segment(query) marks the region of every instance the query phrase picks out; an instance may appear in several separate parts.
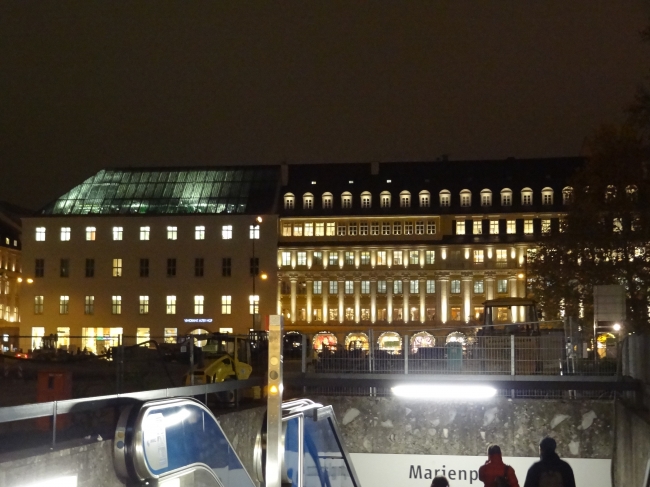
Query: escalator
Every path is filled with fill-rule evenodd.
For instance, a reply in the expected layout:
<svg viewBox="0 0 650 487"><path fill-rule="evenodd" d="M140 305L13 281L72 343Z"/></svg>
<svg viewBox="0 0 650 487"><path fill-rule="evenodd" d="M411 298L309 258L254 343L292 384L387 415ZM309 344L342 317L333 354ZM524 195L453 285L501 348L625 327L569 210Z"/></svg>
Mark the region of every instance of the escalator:
<svg viewBox="0 0 650 487"><path fill-rule="evenodd" d="M262 426L255 448L256 480L251 478L214 416L207 407L198 401L187 398L174 398L136 404L126 407L122 412L116 429L114 443L114 463L117 474L126 485L157 485L163 487L188 487L192 486L211 487L256 487L264 484L265 458L265 437L266 425ZM318 404L306 399L282 403L282 436L283 444L282 487L360 487L354 468L342 442L332 407Z"/></svg>

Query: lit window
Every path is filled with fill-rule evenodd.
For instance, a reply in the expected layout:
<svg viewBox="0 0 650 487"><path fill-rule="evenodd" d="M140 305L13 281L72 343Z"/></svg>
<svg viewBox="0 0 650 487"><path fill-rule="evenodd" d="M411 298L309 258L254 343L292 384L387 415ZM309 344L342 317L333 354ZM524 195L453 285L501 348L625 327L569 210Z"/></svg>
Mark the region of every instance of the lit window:
<svg viewBox="0 0 650 487"><path fill-rule="evenodd" d="M171 315L176 314L176 296L172 295L168 295L170 296L166 296L166 314L170 314Z"/></svg>
<svg viewBox="0 0 650 487"><path fill-rule="evenodd" d="M204 240L205 238L205 226L196 226L195 229L195 240Z"/></svg>
<svg viewBox="0 0 650 487"><path fill-rule="evenodd" d="M177 232L178 234L177 227L175 226L168 226L167 229L167 239L170 240L177 240Z"/></svg>
<svg viewBox="0 0 650 487"><path fill-rule="evenodd" d="M348 227L348 234L351 236L356 236L357 234L357 224L355 223L350 223Z"/></svg>
<svg viewBox="0 0 650 487"><path fill-rule="evenodd" d="M352 281L345 281L344 293L349 295L354 294L354 282Z"/></svg>
<svg viewBox="0 0 650 487"><path fill-rule="evenodd" d="M405 222L404 227L404 234L407 235L412 235L413 233L413 222Z"/></svg>
<svg viewBox="0 0 650 487"><path fill-rule="evenodd" d="M233 229L232 225L223 225L221 234L223 240L227 240L232 239L233 235Z"/></svg>
<svg viewBox="0 0 650 487"><path fill-rule="evenodd" d="M294 208L295 198L293 194L291 193L287 193L284 197L284 205L285 209L292 209Z"/></svg>
<svg viewBox="0 0 650 487"><path fill-rule="evenodd" d="M304 236L309 237L315 236L314 235L314 224L312 223L305 223L304 226Z"/></svg>
<svg viewBox="0 0 650 487"><path fill-rule="evenodd" d="M430 207L430 192L428 191L421 191L419 195L420 201L420 207Z"/></svg>
<svg viewBox="0 0 650 487"><path fill-rule="evenodd" d="M230 315L232 311L232 296L228 295L222 295L221 298L221 314L226 315Z"/></svg>
<svg viewBox="0 0 650 487"><path fill-rule="evenodd" d="M353 208L352 207L352 195L348 192L342 194L341 200L342 208L347 209Z"/></svg>
<svg viewBox="0 0 650 487"><path fill-rule="evenodd" d="M149 312L149 296L139 296L139 314L148 314Z"/></svg>
<svg viewBox="0 0 650 487"><path fill-rule="evenodd" d="M331 209L333 205L333 195L330 193L324 193L322 197L322 205L324 209Z"/></svg>
<svg viewBox="0 0 650 487"><path fill-rule="evenodd" d="M430 279L426 281L426 293L429 294L435 294L435 280L432 280Z"/></svg>
<svg viewBox="0 0 650 487"><path fill-rule="evenodd" d="M370 293L370 281L364 280L366 281L361 281L361 294L365 294L366 295Z"/></svg>
<svg viewBox="0 0 650 487"><path fill-rule="evenodd" d="M524 220L524 234L530 235L533 234L533 220Z"/></svg>
<svg viewBox="0 0 650 487"><path fill-rule="evenodd" d="M512 204L512 192L510 189L506 188L501 191L501 205L504 206L511 206Z"/></svg>
<svg viewBox="0 0 650 487"><path fill-rule="evenodd" d="M323 223L318 223L318 221L315 225L315 236L324 236L325 234L325 224Z"/></svg>
<svg viewBox="0 0 650 487"><path fill-rule="evenodd" d="M380 195L381 208L390 208L391 204L391 196L389 192L382 192Z"/></svg>
<svg viewBox="0 0 650 487"><path fill-rule="evenodd" d="M44 227L37 227L35 231L35 237L36 241L45 241L46 233L46 228Z"/></svg>
<svg viewBox="0 0 650 487"><path fill-rule="evenodd" d="M112 230L112 236L114 241L119 241L123 240L123 227L113 227Z"/></svg>
<svg viewBox="0 0 650 487"><path fill-rule="evenodd" d="M86 237L86 241L95 241L96 239L96 227L86 227L86 233L85 231Z"/></svg>
<svg viewBox="0 0 650 487"><path fill-rule="evenodd" d="M411 197L410 192L406 191L404 191L400 193L400 207L405 208L409 208L411 205Z"/></svg>
<svg viewBox="0 0 650 487"><path fill-rule="evenodd" d="M541 222L541 231L542 235L550 235L551 233L551 220L549 219L543 219Z"/></svg>
<svg viewBox="0 0 650 487"><path fill-rule="evenodd" d="M387 281L383 280L378 280L377 283L377 293L382 294L386 294L387 292Z"/></svg>
<svg viewBox="0 0 650 487"><path fill-rule="evenodd" d="M290 266L291 264L291 252L289 251L283 251L281 255L281 258L282 266Z"/></svg>
<svg viewBox="0 0 650 487"><path fill-rule="evenodd" d="M492 194L491 190L487 189L485 189L480 192L481 198L481 206L486 207L491 206L492 204Z"/></svg>
<svg viewBox="0 0 650 487"><path fill-rule="evenodd" d="M202 315L204 312L204 296L200 295L196 295L195 297L194 295L194 314L197 315Z"/></svg>
<svg viewBox="0 0 650 487"><path fill-rule="evenodd" d="M303 227L301 223L295 223L293 226L293 235L297 237L301 237L303 234Z"/></svg>
<svg viewBox="0 0 650 487"><path fill-rule="evenodd" d="M326 236L335 236L336 226L334 222L327 222L326 227Z"/></svg>
<svg viewBox="0 0 650 487"><path fill-rule="evenodd" d="M313 252L312 261L312 265L318 266L322 266L323 264L323 253L320 251L315 251Z"/></svg>
<svg viewBox="0 0 650 487"><path fill-rule="evenodd" d="M329 255L329 266L337 266L338 264L338 257L339 257L337 252L330 252Z"/></svg>
<svg viewBox="0 0 650 487"><path fill-rule="evenodd" d="M150 227L148 226L144 226L140 227L140 240L142 241L146 241L150 240Z"/></svg>
<svg viewBox="0 0 650 487"><path fill-rule="evenodd" d="M413 251L409 251L409 265L418 265L419 263L419 251L417 250L411 250Z"/></svg>
<svg viewBox="0 0 650 487"><path fill-rule="evenodd" d="M495 235L499 234L499 221L497 220L490 220L490 230L489 230L491 235Z"/></svg>
<svg viewBox="0 0 650 487"><path fill-rule="evenodd" d="M329 293L330 295L334 295L338 294L338 282L336 281L329 281Z"/></svg>
<svg viewBox="0 0 650 487"><path fill-rule="evenodd" d="M417 280L410 280L409 283L409 290L410 294L418 294L419 292L419 281Z"/></svg>
<svg viewBox="0 0 650 487"><path fill-rule="evenodd" d="M527 206L529 206L533 204L533 191L529 188L524 188L521 192L521 199L522 205Z"/></svg>
<svg viewBox="0 0 650 487"><path fill-rule="evenodd" d="M545 205L552 205L553 203L553 193L554 195L553 189L549 187L545 187L542 191L542 204Z"/></svg>
<svg viewBox="0 0 650 487"><path fill-rule="evenodd" d="M361 194L361 208L367 209L371 208L371 194L367 192L365 192Z"/></svg>
<svg viewBox="0 0 650 487"><path fill-rule="evenodd" d="M164 328L164 343L172 343L172 344L177 342L177 328Z"/></svg>
<svg viewBox="0 0 650 487"><path fill-rule="evenodd" d="M474 220L473 223L473 233L474 235L478 235L482 234L482 221L480 220Z"/></svg>
<svg viewBox="0 0 650 487"><path fill-rule="evenodd" d="M436 234L436 224L437 223L429 221L431 222L427 222L427 234L429 235Z"/></svg>
<svg viewBox="0 0 650 487"><path fill-rule="evenodd" d="M361 251L360 258L360 264L363 265L370 265L370 260L371 262L370 256L370 252L368 251Z"/></svg>
<svg viewBox="0 0 650 487"><path fill-rule="evenodd" d="M259 296L257 295L250 295L249 298L249 311L251 315L258 314L259 314Z"/></svg>
<svg viewBox="0 0 650 487"><path fill-rule="evenodd" d="M479 264L485 263L484 262L484 251L482 250L474 250L473 253L474 259L474 263Z"/></svg>
<svg viewBox="0 0 650 487"><path fill-rule="evenodd" d="M352 251L346 251L344 254L344 265L349 266L354 266L355 264L355 259L354 252Z"/></svg>
<svg viewBox="0 0 650 487"><path fill-rule="evenodd" d="M389 222L382 222L382 235L390 235L391 233L391 226Z"/></svg>
<svg viewBox="0 0 650 487"><path fill-rule="evenodd" d="M122 258L112 259L112 276L115 277L122 277Z"/></svg>
<svg viewBox="0 0 650 487"><path fill-rule="evenodd" d="M44 304L44 297L42 296L34 296L34 314L43 314Z"/></svg>
<svg viewBox="0 0 650 487"><path fill-rule="evenodd" d="M60 308L59 312L61 315L68 314L69 312L69 296L60 296Z"/></svg>
<svg viewBox="0 0 650 487"><path fill-rule="evenodd" d="M505 249L497 249L496 252L496 258L497 266L500 267L504 267L507 263L507 250Z"/></svg>
<svg viewBox="0 0 650 487"><path fill-rule="evenodd" d="M497 282L497 292L501 294L507 293L508 289L508 283L507 279L498 279Z"/></svg>
<svg viewBox="0 0 650 487"><path fill-rule="evenodd" d="M516 220L507 220L506 224L506 228L507 234L516 234Z"/></svg>
<svg viewBox="0 0 650 487"><path fill-rule="evenodd" d="M428 265L433 265L435 262L435 251L431 250L427 250L426 252L425 250L425 263Z"/></svg>
<svg viewBox="0 0 650 487"><path fill-rule="evenodd" d="M282 236L292 236L292 225L289 223L283 223L282 226Z"/></svg>
<svg viewBox="0 0 650 487"><path fill-rule="evenodd" d="M368 234L368 223L366 222L361 222L359 225L359 235L363 236L367 236Z"/></svg>
<svg viewBox="0 0 650 487"><path fill-rule="evenodd" d="M395 250L397 251L393 251L393 265L402 265L402 258L403 252L400 250Z"/></svg>
<svg viewBox="0 0 650 487"><path fill-rule="evenodd" d="M305 193L303 196L303 208L306 209L313 209L313 204L314 198L312 193Z"/></svg>
<svg viewBox="0 0 650 487"><path fill-rule="evenodd" d="M260 227L259 223L254 225L250 225L249 230L249 239L251 240L255 240L260 239Z"/></svg>
<svg viewBox="0 0 650 487"><path fill-rule="evenodd" d="M84 314L87 315L93 315L94 313L94 296L85 296L84 307Z"/></svg>
<svg viewBox="0 0 650 487"><path fill-rule="evenodd" d="M112 296L112 304L111 311L112 309L112 314L117 315L121 314L122 312L122 297L120 296Z"/></svg>
<svg viewBox="0 0 650 487"><path fill-rule="evenodd" d="M400 235L402 232L402 226L401 222L394 222L393 225L393 234L396 235Z"/></svg>
<svg viewBox="0 0 650 487"><path fill-rule="evenodd" d="M484 292L484 281L482 280L476 280L474 283L474 293L477 294L483 294Z"/></svg>
<svg viewBox="0 0 650 487"><path fill-rule="evenodd" d="M62 227L60 231L60 240L63 241L70 241L71 235L71 228L69 227Z"/></svg>
<svg viewBox="0 0 650 487"><path fill-rule="evenodd" d="M461 207L467 207L471 206L471 193L469 190L465 189L460 192L460 203Z"/></svg>
<svg viewBox="0 0 650 487"><path fill-rule="evenodd" d="M377 254L377 260L376 265L387 265L387 252L385 251L378 251Z"/></svg>
<svg viewBox="0 0 650 487"><path fill-rule="evenodd" d="M322 294L322 281L313 281L313 294L318 295Z"/></svg>
<svg viewBox="0 0 650 487"><path fill-rule="evenodd" d="M422 221L417 221L415 224L415 234L418 235L423 235L424 233L424 222Z"/></svg>
<svg viewBox="0 0 650 487"><path fill-rule="evenodd" d="M454 294L460 294L461 286L461 281L459 280L451 280L451 293Z"/></svg>
<svg viewBox="0 0 650 487"><path fill-rule="evenodd" d="M347 228L345 224L343 223L337 225L337 235L340 236L345 236L347 232Z"/></svg>
<svg viewBox="0 0 650 487"><path fill-rule="evenodd" d="M466 226L465 224L465 220L459 220L455 222L456 226L456 234L459 235L465 235Z"/></svg>
<svg viewBox="0 0 650 487"><path fill-rule="evenodd" d="M450 191L446 190L442 190L439 194L440 206L443 207L450 207L451 195Z"/></svg>
<svg viewBox="0 0 650 487"><path fill-rule="evenodd" d="M370 234L374 236L380 235L379 234L379 223L377 222L372 222L371 225L371 229Z"/></svg>
<svg viewBox="0 0 650 487"><path fill-rule="evenodd" d="M297 265L302 266L306 266L307 264L307 253L304 251L301 251L297 252Z"/></svg>
<svg viewBox="0 0 650 487"><path fill-rule="evenodd" d="M393 293L396 294L402 294L403 292L403 282L400 280L397 280L393 281Z"/></svg>

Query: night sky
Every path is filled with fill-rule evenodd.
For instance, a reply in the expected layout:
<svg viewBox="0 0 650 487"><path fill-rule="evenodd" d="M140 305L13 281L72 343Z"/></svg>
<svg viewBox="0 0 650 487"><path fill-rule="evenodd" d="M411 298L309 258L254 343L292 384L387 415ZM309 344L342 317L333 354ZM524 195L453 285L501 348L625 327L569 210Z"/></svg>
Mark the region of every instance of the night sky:
<svg viewBox="0 0 650 487"><path fill-rule="evenodd" d="M311 162L432 160L445 153L452 159L565 156L579 155L584 137L603 122L620 122L637 86L650 71L650 46L641 43L639 34L650 18L649 0L524 0L317 1L250 2L240 1L53 1L7 0L0 3L0 199L37 209L103 167Z"/></svg>

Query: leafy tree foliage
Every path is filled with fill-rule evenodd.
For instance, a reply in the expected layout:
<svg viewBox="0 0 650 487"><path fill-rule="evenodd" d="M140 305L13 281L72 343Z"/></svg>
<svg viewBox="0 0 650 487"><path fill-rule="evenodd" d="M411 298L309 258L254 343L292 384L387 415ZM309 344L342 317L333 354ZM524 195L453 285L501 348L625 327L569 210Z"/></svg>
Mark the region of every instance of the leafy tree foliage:
<svg viewBox="0 0 650 487"><path fill-rule="evenodd" d="M530 268L533 279L533 291L549 319L564 311L570 316L579 316L581 306L586 319L592 317L593 285L622 284L627 288L628 325L636 329L650 329L648 318L648 291L650 287L650 183L650 167L642 136L631 124L621 127L603 127L588 140L589 155L583 168L572 179L572 201L560 225L560 232L545 238L531 257Z"/></svg>

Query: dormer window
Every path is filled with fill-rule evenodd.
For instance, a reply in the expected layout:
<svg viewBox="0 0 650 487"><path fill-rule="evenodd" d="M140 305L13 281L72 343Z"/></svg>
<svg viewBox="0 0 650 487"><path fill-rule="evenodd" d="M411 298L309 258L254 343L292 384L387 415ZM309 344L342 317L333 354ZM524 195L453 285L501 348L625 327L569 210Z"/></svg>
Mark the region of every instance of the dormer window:
<svg viewBox="0 0 650 487"><path fill-rule="evenodd" d="M314 197L312 193L305 193L303 196L303 209L313 209L314 199Z"/></svg>
<svg viewBox="0 0 650 487"><path fill-rule="evenodd" d="M636 185L627 185L625 189L627 198L631 201L636 201L638 196L638 189Z"/></svg>
<svg viewBox="0 0 650 487"><path fill-rule="evenodd" d="M450 207L451 195L450 191L446 190L442 190L439 194L440 204L441 207Z"/></svg>
<svg viewBox="0 0 650 487"><path fill-rule="evenodd" d="M333 206L333 197L332 193L327 192L322 194L322 207L325 209L331 209Z"/></svg>
<svg viewBox="0 0 650 487"><path fill-rule="evenodd" d="M353 208L352 207L352 196L350 192L343 192L341 196L341 204L342 208L347 209Z"/></svg>
<svg viewBox="0 0 650 487"><path fill-rule="evenodd" d="M563 188L562 192L563 198L563 205L567 205L573 202L573 188L568 186L564 188Z"/></svg>
<svg viewBox="0 0 650 487"><path fill-rule="evenodd" d="M380 194L381 208L390 208L391 206L391 196L390 192L385 191Z"/></svg>
<svg viewBox="0 0 650 487"><path fill-rule="evenodd" d="M425 190L424 190L419 193L420 207L426 208L430 207L430 192Z"/></svg>
<svg viewBox="0 0 650 487"><path fill-rule="evenodd" d="M371 193L367 192L363 192L361 195L361 208L367 209L371 208L371 202L372 200Z"/></svg>
<svg viewBox="0 0 650 487"><path fill-rule="evenodd" d="M460 206L463 207L470 207L471 205L471 191L465 189L460 192Z"/></svg>
<svg viewBox="0 0 650 487"><path fill-rule="evenodd" d="M501 205L504 206L511 206L512 204L512 190L508 188L505 188L501 190Z"/></svg>
<svg viewBox="0 0 650 487"><path fill-rule="evenodd" d="M533 203L533 193L532 189L528 188L525 188L521 190L521 204L524 206L531 206Z"/></svg>
<svg viewBox="0 0 650 487"><path fill-rule="evenodd" d="M284 207L286 210L290 210L294 209L295 205L295 197L293 193L286 193L284 196Z"/></svg>
<svg viewBox="0 0 650 487"><path fill-rule="evenodd" d="M549 187L546 187L542 189L542 204L548 206L553 204L553 197L554 193L553 189Z"/></svg>
<svg viewBox="0 0 650 487"><path fill-rule="evenodd" d="M492 205L492 191L488 189L483 189L480 194L481 196L481 206L484 207L488 207Z"/></svg>
<svg viewBox="0 0 650 487"><path fill-rule="evenodd" d="M605 196L605 201L609 203L614 201L616 197L617 193L617 189L616 187L612 185L608 185L606 189Z"/></svg>
<svg viewBox="0 0 650 487"><path fill-rule="evenodd" d="M400 207L405 208L409 208L411 205L411 196L410 192L406 191L402 191L400 194Z"/></svg>

